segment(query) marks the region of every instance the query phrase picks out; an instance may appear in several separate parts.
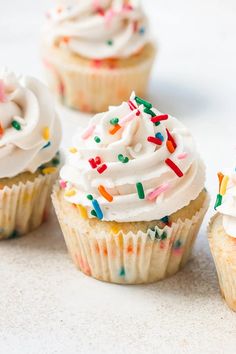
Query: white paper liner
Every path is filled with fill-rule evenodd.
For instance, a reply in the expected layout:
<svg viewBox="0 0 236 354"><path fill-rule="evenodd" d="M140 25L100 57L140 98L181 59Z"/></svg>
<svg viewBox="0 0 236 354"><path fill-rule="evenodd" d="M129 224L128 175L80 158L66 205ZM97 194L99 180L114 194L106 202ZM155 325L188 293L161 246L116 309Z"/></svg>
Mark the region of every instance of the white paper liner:
<svg viewBox="0 0 236 354"><path fill-rule="evenodd" d="M120 102L128 100L132 91L135 91L138 96L145 97L148 81L155 56L154 50L148 58L144 58L142 62L133 65L133 66L116 69L99 68L95 68L79 64L77 65L70 65L66 64L58 58L54 58L50 52L44 54L44 65L48 84L51 90L61 102L72 108L87 112L99 112L106 111L109 105L119 105Z"/></svg>
<svg viewBox="0 0 236 354"><path fill-rule="evenodd" d="M74 262L79 269L86 274L100 280L110 282L124 284L133 284L154 282L165 278L174 274L184 266L188 260L196 237L209 204L208 197L202 208L193 216L191 220L186 219L183 223L180 219L177 223L173 223L171 227L167 226L163 229L156 227L157 232L161 235L165 232L167 236L166 240L155 239L155 232L144 233L140 231L135 234L131 232L124 234L121 230L117 234L105 232L90 236L89 232L81 231L79 218L77 225L72 225L68 223L69 216L64 213L61 207L61 202L57 196L58 188L56 185L53 193L52 198L56 213L70 254Z"/></svg>
<svg viewBox="0 0 236 354"><path fill-rule="evenodd" d="M220 214L216 214L211 220L208 227L208 235L209 243L211 251L215 264L217 272L222 295L224 297L227 304L233 311L236 311L236 240L234 246L231 242L231 237L224 233L222 222L221 225L222 227L219 231L221 235L217 235L212 232L212 226L217 220ZM221 241L220 246L217 242L216 236L221 237Z"/></svg>
<svg viewBox="0 0 236 354"><path fill-rule="evenodd" d="M58 174L56 172L51 174L37 176L34 181L28 181L25 183L19 182L21 183L9 187L7 186L0 190L0 240L3 239L21 236L35 229L39 226L46 220L51 202L50 197L52 186Z"/></svg>

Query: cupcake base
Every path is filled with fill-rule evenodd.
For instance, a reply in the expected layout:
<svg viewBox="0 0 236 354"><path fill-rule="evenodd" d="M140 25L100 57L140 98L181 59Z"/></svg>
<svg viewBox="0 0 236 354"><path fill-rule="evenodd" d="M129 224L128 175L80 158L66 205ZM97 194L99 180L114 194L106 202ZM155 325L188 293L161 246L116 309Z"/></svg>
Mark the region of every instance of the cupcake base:
<svg viewBox="0 0 236 354"><path fill-rule="evenodd" d="M36 174L24 173L12 179L5 180L0 180L0 240L19 237L24 235L40 226L47 218L51 206L50 195L53 185L58 175L58 169L54 167L52 172L46 174L34 173Z"/></svg>
<svg viewBox="0 0 236 354"><path fill-rule="evenodd" d="M55 46L50 48L45 46L43 49L43 62L49 87L52 91L62 103L71 108L86 112L99 112L106 111L109 105L118 105L120 102L128 100L132 91L135 91L138 96L145 97L149 77L155 56L155 49L153 45L149 44L139 53L128 59L119 59L91 60L80 57Z"/></svg>
<svg viewBox="0 0 236 354"><path fill-rule="evenodd" d="M215 264L217 272L222 296L224 297L227 304L233 311L236 311L236 238L231 237L227 235L223 227L222 220L222 215L216 214L212 219L209 226L208 233L209 242L211 251Z"/></svg>
<svg viewBox="0 0 236 354"><path fill-rule="evenodd" d="M155 282L165 278L174 274L182 268L188 260L201 223L208 206L208 200L206 191L204 195L203 201L192 217L184 220L179 219L170 226L164 225L159 221L150 222L150 227L145 227L145 232L143 229L145 223L126 223L126 227L131 231L126 230L122 227L125 223L107 222L102 222L96 219L88 219L85 213L79 214L80 206L73 206L64 199L63 192L56 186L53 193L52 198L58 219L70 254L75 264L82 272L99 280L121 284L138 284Z"/></svg>

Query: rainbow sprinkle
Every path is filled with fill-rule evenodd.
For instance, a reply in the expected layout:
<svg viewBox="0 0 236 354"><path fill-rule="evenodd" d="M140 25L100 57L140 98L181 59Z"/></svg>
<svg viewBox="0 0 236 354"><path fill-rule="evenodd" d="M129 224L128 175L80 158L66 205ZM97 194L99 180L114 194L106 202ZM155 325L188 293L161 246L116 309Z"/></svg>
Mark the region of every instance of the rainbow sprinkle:
<svg viewBox="0 0 236 354"><path fill-rule="evenodd" d="M50 139L50 131L49 127L44 127L43 130L42 135L44 140L46 140L46 141Z"/></svg>
<svg viewBox="0 0 236 354"><path fill-rule="evenodd" d="M76 149L78 148L72 147L68 149L70 150L69 151L73 154L77 153L78 150Z"/></svg>
<svg viewBox="0 0 236 354"><path fill-rule="evenodd" d="M0 82L0 102L2 102L2 103L6 102L6 98L5 89L4 83L1 79Z"/></svg>
<svg viewBox="0 0 236 354"><path fill-rule="evenodd" d="M111 129L109 129L109 133L112 135L116 134L117 131L121 129L121 126L118 124L117 124Z"/></svg>
<svg viewBox="0 0 236 354"><path fill-rule="evenodd" d="M93 199L92 202L92 204L96 213L98 219L101 219L99 220L103 219L103 214L99 204L97 200L95 199Z"/></svg>
<svg viewBox="0 0 236 354"><path fill-rule="evenodd" d="M90 126L83 132L82 136L81 134L82 139L86 140L87 139L91 136L94 131L96 127L94 124Z"/></svg>
<svg viewBox="0 0 236 354"><path fill-rule="evenodd" d="M138 193L139 199L145 199L145 194L143 186L141 182L137 182L139 183L136 183L136 188Z"/></svg>
<svg viewBox="0 0 236 354"><path fill-rule="evenodd" d="M183 173L179 168L171 159L167 158L165 161L165 162L173 171L178 177L183 177Z"/></svg>
<svg viewBox="0 0 236 354"><path fill-rule="evenodd" d="M164 183L164 184L158 187L148 194L147 199L151 201L155 199L163 193L167 191L170 187L171 186L167 183Z"/></svg>
<svg viewBox="0 0 236 354"><path fill-rule="evenodd" d="M101 174L107 169L107 165L105 164L101 165L101 166L97 168L97 172L100 174Z"/></svg>
<svg viewBox="0 0 236 354"><path fill-rule="evenodd" d="M118 160L123 163L128 163L129 162L129 158L128 157L124 157L123 154L119 154L118 156Z"/></svg>
<svg viewBox="0 0 236 354"><path fill-rule="evenodd" d="M117 125L119 122L119 118L114 118L110 120L110 124L113 125Z"/></svg>
<svg viewBox="0 0 236 354"><path fill-rule="evenodd" d="M164 142L160 139L156 137L149 136L147 139L147 141L157 145L162 145L162 142Z"/></svg>
<svg viewBox="0 0 236 354"><path fill-rule="evenodd" d="M4 129L2 124L0 121L0 138L4 133Z"/></svg>
<svg viewBox="0 0 236 354"><path fill-rule="evenodd" d="M21 125L18 121L14 120L13 120L11 124L13 128L19 131L21 130Z"/></svg>
<svg viewBox="0 0 236 354"><path fill-rule="evenodd" d="M73 189L71 189L65 192L65 194L66 197L71 197L75 195L76 195L76 191Z"/></svg>
<svg viewBox="0 0 236 354"><path fill-rule="evenodd" d="M112 202L113 200L113 196L107 192L107 191L103 185L99 185L98 190L101 196L103 196L108 202Z"/></svg>

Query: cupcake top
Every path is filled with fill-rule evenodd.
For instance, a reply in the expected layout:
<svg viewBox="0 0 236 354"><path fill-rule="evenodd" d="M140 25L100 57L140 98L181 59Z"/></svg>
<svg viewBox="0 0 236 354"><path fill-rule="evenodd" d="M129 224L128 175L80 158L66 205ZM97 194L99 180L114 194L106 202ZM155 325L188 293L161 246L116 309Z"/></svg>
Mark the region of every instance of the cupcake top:
<svg viewBox="0 0 236 354"><path fill-rule="evenodd" d="M232 237L236 237L236 170L232 171L228 171L226 174L218 173L219 185L219 193L216 201L215 208L219 213L223 215L223 226L227 234Z"/></svg>
<svg viewBox="0 0 236 354"><path fill-rule="evenodd" d="M45 27L44 36L46 41L51 45L57 45L71 52L90 59L125 58L129 57L139 52L149 41L149 32L147 19L138 0L125 1L125 0L79 0L67 2L67 6L62 4L62 5L47 13L48 20Z"/></svg>
<svg viewBox="0 0 236 354"><path fill-rule="evenodd" d="M48 162L56 155L61 138L61 126L55 111L52 98L47 88L35 78L27 77L17 77L15 74L4 71L0 76L0 172L0 178L8 178L13 177L23 172L34 172L44 163Z"/></svg>
<svg viewBox="0 0 236 354"><path fill-rule="evenodd" d="M96 217L108 221L126 222L158 220L170 215L188 204L197 197L204 187L205 177L205 168L197 153L193 139L188 130L176 119L166 114L162 114L149 103L138 97L133 93L129 101L123 103L117 107L110 107L108 112L97 114L92 118L88 127L83 133L76 133L66 164L61 171L61 187L65 189L65 197L68 202L85 207L89 217Z"/></svg>

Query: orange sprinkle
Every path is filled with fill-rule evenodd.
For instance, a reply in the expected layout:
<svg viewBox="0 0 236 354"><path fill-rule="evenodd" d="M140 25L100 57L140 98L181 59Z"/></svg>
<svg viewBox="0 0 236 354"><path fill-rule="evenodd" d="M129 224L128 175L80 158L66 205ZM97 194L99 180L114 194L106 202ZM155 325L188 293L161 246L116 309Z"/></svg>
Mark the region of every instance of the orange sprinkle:
<svg viewBox="0 0 236 354"><path fill-rule="evenodd" d="M109 202L112 202L113 200L113 196L109 194L106 190L104 186L100 185L99 185L98 189L99 193Z"/></svg>
<svg viewBox="0 0 236 354"><path fill-rule="evenodd" d="M113 135L120 129L121 129L121 126L118 124L116 125L112 128L109 130L109 132L112 136Z"/></svg>
<svg viewBox="0 0 236 354"><path fill-rule="evenodd" d="M68 43L70 41L70 37L66 36L64 36L62 40L63 40L64 43Z"/></svg>
<svg viewBox="0 0 236 354"><path fill-rule="evenodd" d="M1 123L0 124L0 136L4 134L4 129Z"/></svg>
<svg viewBox="0 0 236 354"><path fill-rule="evenodd" d="M175 150L175 148L173 144L169 139L166 144L167 148L170 153L173 153Z"/></svg>
<svg viewBox="0 0 236 354"><path fill-rule="evenodd" d="M220 191L221 184L224 177L224 173L223 175L220 171L217 175L218 175L219 185L219 189Z"/></svg>

